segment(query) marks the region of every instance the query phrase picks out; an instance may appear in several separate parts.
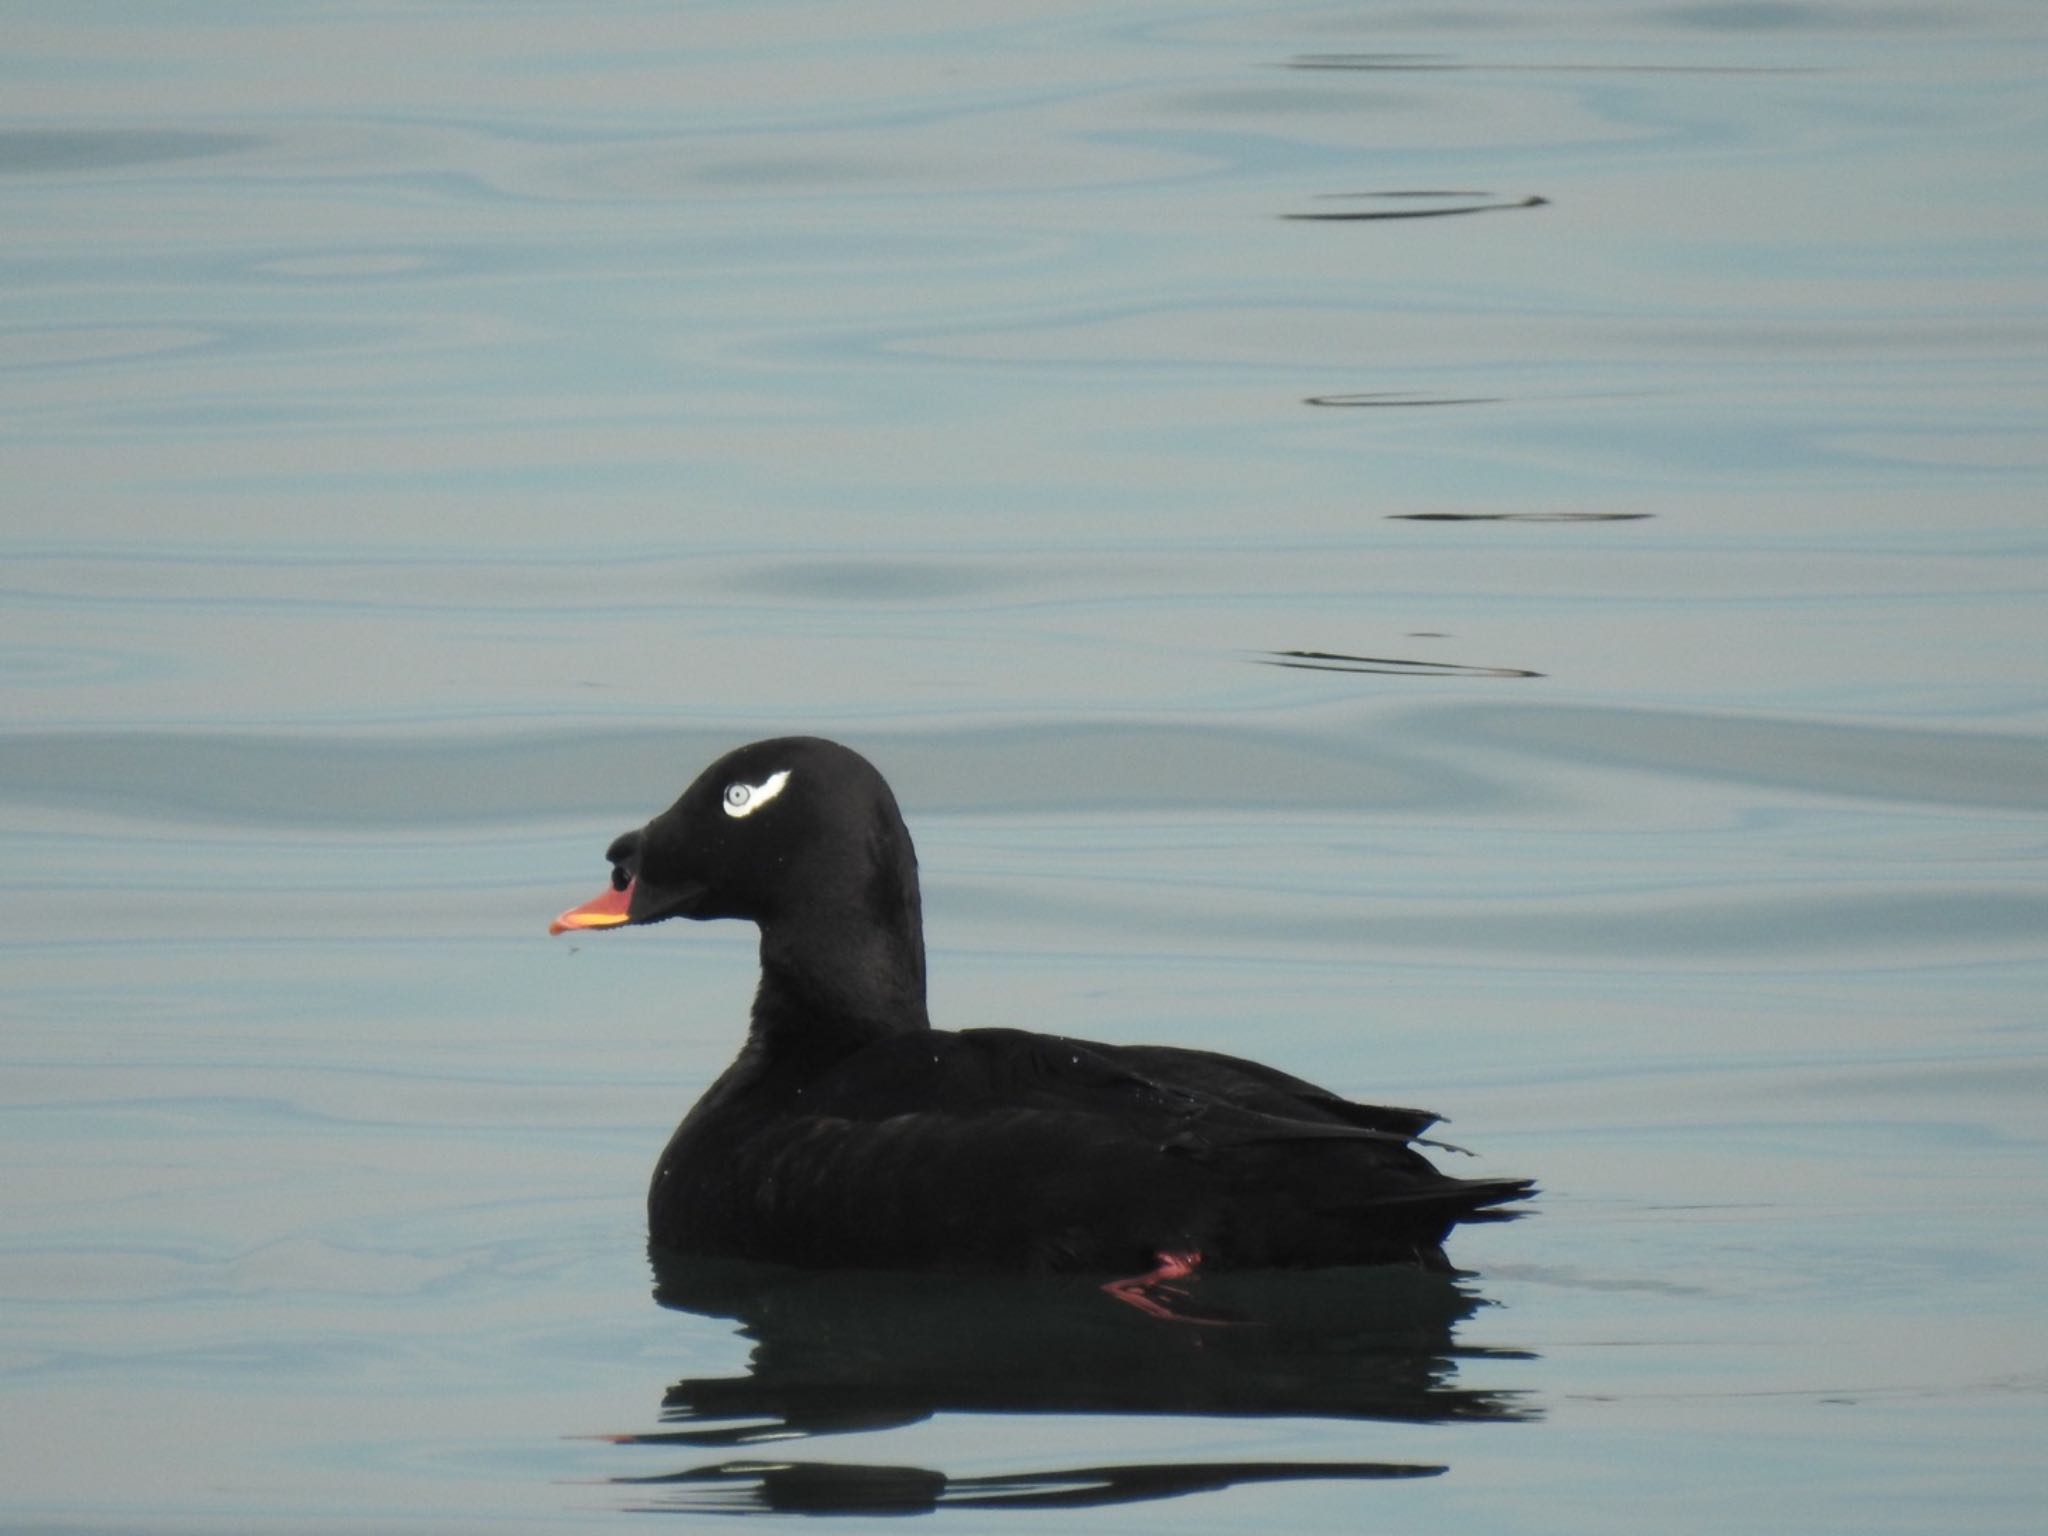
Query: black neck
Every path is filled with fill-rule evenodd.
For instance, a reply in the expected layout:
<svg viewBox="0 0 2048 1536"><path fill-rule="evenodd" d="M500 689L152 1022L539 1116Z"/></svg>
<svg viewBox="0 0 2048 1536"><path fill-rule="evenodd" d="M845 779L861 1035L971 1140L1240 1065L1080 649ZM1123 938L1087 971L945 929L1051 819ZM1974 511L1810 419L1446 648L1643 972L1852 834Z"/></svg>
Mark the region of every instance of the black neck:
<svg viewBox="0 0 2048 1536"><path fill-rule="evenodd" d="M876 799L865 837L838 845L832 856L816 860L770 910L759 915L762 976L753 1011L752 1041L771 1057L820 1056L829 1059L879 1038L929 1030L920 891L914 847L885 786Z"/></svg>
<svg viewBox="0 0 2048 1536"><path fill-rule="evenodd" d="M836 1055L882 1037L928 1030L923 943L913 895L909 923L882 925L843 915L835 922L780 922L763 928L760 950L761 978L753 1009L752 1039L772 1055Z"/></svg>

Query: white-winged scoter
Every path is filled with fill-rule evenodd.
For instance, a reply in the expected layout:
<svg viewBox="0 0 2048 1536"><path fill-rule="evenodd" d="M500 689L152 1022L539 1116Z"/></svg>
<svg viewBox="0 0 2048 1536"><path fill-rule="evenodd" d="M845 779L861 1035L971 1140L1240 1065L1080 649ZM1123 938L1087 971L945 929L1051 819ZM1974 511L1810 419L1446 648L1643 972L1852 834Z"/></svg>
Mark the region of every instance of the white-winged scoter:
<svg viewBox="0 0 2048 1536"><path fill-rule="evenodd" d="M761 975L745 1048L681 1122L660 1159L648 1194L651 1241L675 1252L827 1268L1070 1271L1132 1277L1118 1293L1151 1311L1151 1289L1200 1267L1297 1267L1409 1262L1447 1269L1441 1242L1459 1221L1505 1219L1499 1207L1533 1192L1526 1179L1457 1179L1439 1172L1413 1145L1437 1117L1426 1112L1360 1104L1270 1067L1201 1049L1112 1045L1016 1029L936 1030L927 1019L920 893L913 845L888 784L860 754L825 739L798 737L757 742L720 757L663 814L611 844L612 888L555 920L552 932L652 923L673 917L746 919L759 925Z"/></svg>

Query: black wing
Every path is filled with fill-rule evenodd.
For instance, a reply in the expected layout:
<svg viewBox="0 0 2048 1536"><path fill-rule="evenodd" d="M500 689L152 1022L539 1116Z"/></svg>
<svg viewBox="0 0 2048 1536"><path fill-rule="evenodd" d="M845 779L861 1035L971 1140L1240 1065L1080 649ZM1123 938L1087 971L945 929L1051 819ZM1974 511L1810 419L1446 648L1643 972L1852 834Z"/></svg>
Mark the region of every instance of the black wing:
<svg viewBox="0 0 2048 1536"><path fill-rule="evenodd" d="M718 1232L745 1236L747 1256L795 1263L1137 1272L1165 1251L1196 1251L1222 1267L1442 1260L1438 1245L1451 1226L1529 1192L1524 1181L1466 1181L1445 1177L1408 1143L1434 1116L1355 1104L1289 1075L1213 1053L1154 1047L1115 1047L1008 1029L896 1036L857 1051L753 1126L740 1144L721 1147L714 1185L678 1223L727 1249Z"/></svg>

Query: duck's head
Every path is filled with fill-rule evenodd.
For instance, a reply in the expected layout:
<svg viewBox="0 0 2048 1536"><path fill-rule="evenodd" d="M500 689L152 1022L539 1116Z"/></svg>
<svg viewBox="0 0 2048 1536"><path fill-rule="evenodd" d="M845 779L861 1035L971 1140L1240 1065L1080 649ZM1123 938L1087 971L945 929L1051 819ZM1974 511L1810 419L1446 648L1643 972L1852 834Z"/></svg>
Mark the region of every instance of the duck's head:
<svg viewBox="0 0 2048 1536"><path fill-rule="evenodd" d="M892 793L875 767L849 748L818 737L787 737L753 743L722 756L699 775L674 804L640 829L620 835L606 851L612 866L611 888L554 919L551 933L652 923L674 917L746 919L767 927L806 915L851 917L860 910L893 927L907 909L915 921L917 894L914 853Z"/></svg>

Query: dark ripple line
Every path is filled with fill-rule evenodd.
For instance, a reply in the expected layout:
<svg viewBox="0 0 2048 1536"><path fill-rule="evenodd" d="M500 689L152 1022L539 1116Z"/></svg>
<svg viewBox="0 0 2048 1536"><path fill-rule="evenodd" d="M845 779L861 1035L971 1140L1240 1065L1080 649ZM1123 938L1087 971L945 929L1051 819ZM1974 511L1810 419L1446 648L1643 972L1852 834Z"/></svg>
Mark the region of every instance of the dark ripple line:
<svg viewBox="0 0 2048 1536"><path fill-rule="evenodd" d="M1321 395L1303 398L1303 403L1312 406L1338 408L1385 408L1451 406L1502 403L1505 397L1430 397L1414 391L1384 391Z"/></svg>
<svg viewBox="0 0 2048 1536"><path fill-rule="evenodd" d="M1546 674L1527 669L1388 658L1375 658L1305 650L1288 650L1265 653L1253 659L1260 664L1297 669L1423 677L1541 678Z"/></svg>
<svg viewBox="0 0 2048 1536"><path fill-rule="evenodd" d="M1657 515L1644 512L1564 512L1460 513L1440 512L1389 514L1387 519L1438 522L1491 522L1574 523L1649 520Z"/></svg>
<svg viewBox="0 0 2048 1536"><path fill-rule="evenodd" d="M1550 206L1550 199L1540 195L1530 195L1519 200L1427 209L1379 209L1321 213L1287 213L1277 216L1286 221L1322 222L1351 222L1419 219L1466 215L1492 211L1515 211ZM1493 195L1482 192L1386 191L1382 192L1320 194L1329 198L1369 198L1484 197Z"/></svg>
<svg viewBox="0 0 2048 1536"><path fill-rule="evenodd" d="M1468 72L1581 73L1671 75L1800 75L1822 73L1818 68L1803 66L1592 64L1557 63L1549 64L1463 62L1444 54L1365 54L1308 54L1295 56L1279 67L1312 71L1390 72Z"/></svg>

